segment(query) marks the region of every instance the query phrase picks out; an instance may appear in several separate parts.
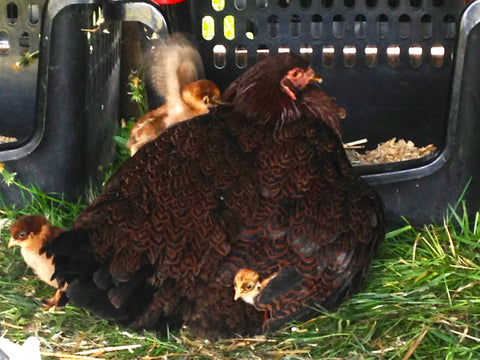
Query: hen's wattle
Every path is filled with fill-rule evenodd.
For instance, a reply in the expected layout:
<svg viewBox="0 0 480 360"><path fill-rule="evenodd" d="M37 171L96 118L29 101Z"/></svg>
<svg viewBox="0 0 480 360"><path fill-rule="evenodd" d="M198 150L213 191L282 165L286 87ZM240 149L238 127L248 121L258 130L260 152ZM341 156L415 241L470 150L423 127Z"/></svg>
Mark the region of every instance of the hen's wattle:
<svg viewBox="0 0 480 360"><path fill-rule="evenodd" d="M334 126L318 116L338 117L338 108L321 102L318 109L301 96L321 90L306 84L313 73L300 55L282 54L264 60L248 70L225 91L225 99L230 105L220 106L213 112L176 125L142 148L113 175L100 195L78 218L73 228L46 247L47 254L54 256L57 280L68 283L67 295L75 304L86 307L96 314L138 328L172 329L184 324L195 334L212 338L252 334L278 327L293 319L303 320L315 316L316 304L332 311L359 288L384 237L383 212L380 199L364 181L354 174ZM253 269L264 280L276 272L285 279L279 288L275 277L262 291L256 301L256 307L234 299L233 278L241 268ZM268 311L270 318L265 321L263 309Z"/></svg>

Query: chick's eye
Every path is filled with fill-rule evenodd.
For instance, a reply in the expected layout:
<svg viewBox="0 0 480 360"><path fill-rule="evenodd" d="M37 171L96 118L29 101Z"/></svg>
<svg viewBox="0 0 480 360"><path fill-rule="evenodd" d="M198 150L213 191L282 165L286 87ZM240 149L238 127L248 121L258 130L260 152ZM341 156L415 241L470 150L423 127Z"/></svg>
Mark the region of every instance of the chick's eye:
<svg viewBox="0 0 480 360"><path fill-rule="evenodd" d="M23 231L19 233L18 236L20 239L24 239L27 235L27 233Z"/></svg>
<svg viewBox="0 0 480 360"><path fill-rule="evenodd" d="M245 290L249 291L253 289L254 285L250 283L251 284L247 284L245 287Z"/></svg>

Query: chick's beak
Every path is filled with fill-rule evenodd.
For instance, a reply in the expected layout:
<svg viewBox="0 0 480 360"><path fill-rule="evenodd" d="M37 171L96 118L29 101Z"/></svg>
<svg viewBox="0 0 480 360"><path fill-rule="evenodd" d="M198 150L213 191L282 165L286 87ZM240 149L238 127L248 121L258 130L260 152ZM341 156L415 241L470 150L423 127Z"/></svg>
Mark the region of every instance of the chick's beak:
<svg viewBox="0 0 480 360"><path fill-rule="evenodd" d="M11 237L8 242L7 247L10 248L14 246L20 246L20 245L19 241L15 239L12 237Z"/></svg>
<svg viewBox="0 0 480 360"><path fill-rule="evenodd" d="M226 103L224 102L223 102L220 96L216 95L213 96L209 98L209 104L207 105L214 106L223 105Z"/></svg>
<svg viewBox="0 0 480 360"><path fill-rule="evenodd" d="M240 297L241 299L242 293L241 289L237 289L235 293L234 300L237 301Z"/></svg>

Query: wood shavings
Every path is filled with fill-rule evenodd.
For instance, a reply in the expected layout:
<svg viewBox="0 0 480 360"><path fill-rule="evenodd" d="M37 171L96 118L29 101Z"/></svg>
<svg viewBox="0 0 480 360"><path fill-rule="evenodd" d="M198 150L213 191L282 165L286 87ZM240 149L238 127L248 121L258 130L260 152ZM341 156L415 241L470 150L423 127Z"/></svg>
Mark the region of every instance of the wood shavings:
<svg viewBox="0 0 480 360"><path fill-rule="evenodd" d="M11 137L5 136L0 135L0 144L5 143L15 142L18 141L15 137Z"/></svg>
<svg viewBox="0 0 480 360"><path fill-rule="evenodd" d="M363 154L361 154L354 150L346 148L348 157L354 166L363 165L368 165L388 163L403 161L425 157L435 151L436 147L432 144L419 148L411 141L406 141L403 139L392 138L386 142L379 144L377 148L373 150L367 151Z"/></svg>

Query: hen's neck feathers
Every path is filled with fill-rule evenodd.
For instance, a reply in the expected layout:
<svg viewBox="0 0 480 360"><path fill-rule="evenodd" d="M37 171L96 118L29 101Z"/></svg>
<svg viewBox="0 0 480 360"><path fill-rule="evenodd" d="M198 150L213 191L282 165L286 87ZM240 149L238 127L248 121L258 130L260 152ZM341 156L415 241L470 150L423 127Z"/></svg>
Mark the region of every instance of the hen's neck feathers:
<svg viewBox="0 0 480 360"><path fill-rule="evenodd" d="M288 71L296 67L304 69L308 69L308 64L298 55L285 54L272 57L268 57L246 71L244 75L233 82L226 90L224 96L225 100L233 104L234 109L262 123L277 122L277 124L282 124L286 121L293 120L300 118L301 112L296 101L284 92L281 87L281 81Z"/></svg>

